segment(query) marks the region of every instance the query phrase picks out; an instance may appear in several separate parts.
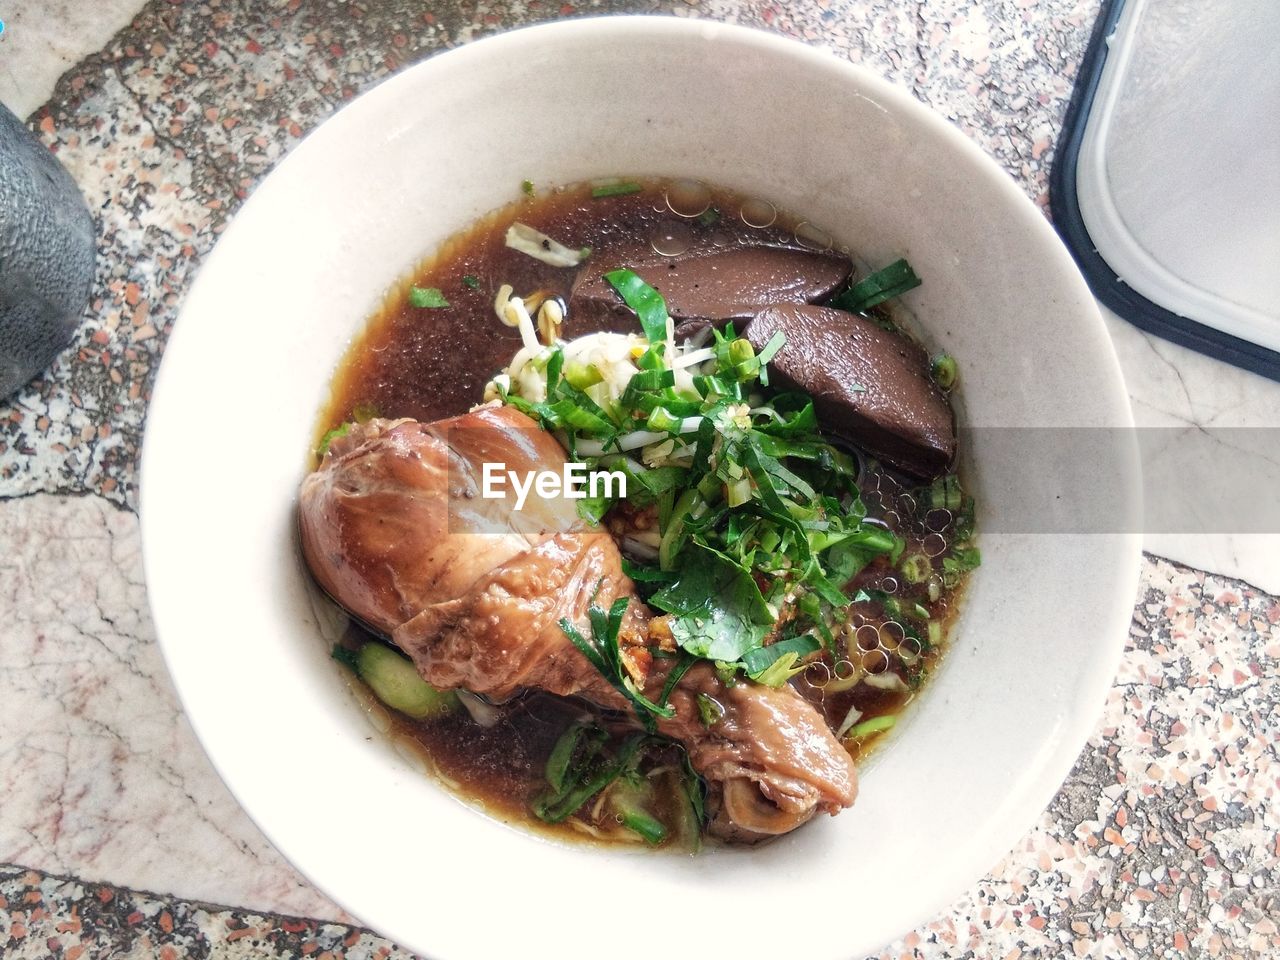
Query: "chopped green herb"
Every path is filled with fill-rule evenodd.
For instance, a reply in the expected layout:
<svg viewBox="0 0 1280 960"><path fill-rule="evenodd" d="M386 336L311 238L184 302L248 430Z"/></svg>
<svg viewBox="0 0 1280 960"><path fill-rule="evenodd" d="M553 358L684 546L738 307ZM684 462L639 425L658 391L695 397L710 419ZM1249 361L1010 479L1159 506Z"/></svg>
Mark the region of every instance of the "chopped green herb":
<svg viewBox="0 0 1280 960"><path fill-rule="evenodd" d="M726 663L722 661L716 661L715 666L716 674L721 683L728 689L734 687L738 681L737 675L739 663Z"/></svg>
<svg viewBox="0 0 1280 960"><path fill-rule="evenodd" d="M337 439L346 435L351 430L352 423L344 423L339 426L326 432L322 438L316 449L316 453L317 457L323 458L327 453L332 442Z"/></svg>
<svg viewBox="0 0 1280 960"><path fill-rule="evenodd" d="M896 723L897 715L882 715L859 723L853 726L845 736L849 739L856 740L891 729Z"/></svg>
<svg viewBox="0 0 1280 960"><path fill-rule="evenodd" d="M414 308L438 308L449 307L449 302L438 288L423 288L415 286L410 288L409 301Z"/></svg>
<svg viewBox="0 0 1280 960"><path fill-rule="evenodd" d="M952 511L960 510L962 505L962 493L958 476L954 474L949 474L935 479L928 490L928 499L930 507L945 509Z"/></svg>
<svg viewBox="0 0 1280 960"><path fill-rule="evenodd" d="M465 286L471 289L478 289L480 285L480 281L478 277L468 274L462 276L461 281Z"/></svg>
<svg viewBox="0 0 1280 960"><path fill-rule="evenodd" d="M908 583L921 583L928 579L932 572L932 565L928 557L920 553L914 553L905 557L900 564L900 570Z"/></svg>
<svg viewBox="0 0 1280 960"><path fill-rule="evenodd" d="M667 836L667 829L662 823L643 810L629 809L621 812L619 816L623 826L636 833L649 845L656 846L664 842Z"/></svg>
<svg viewBox="0 0 1280 960"><path fill-rule="evenodd" d="M830 305L850 312L859 313L917 287L922 282L905 259L900 259L869 275L832 300Z"/></svg>
<svg viewBox="0 0 1280 960"><path fill-rule="evenodd" d="M640 184L632 182L618 182L599 185L592 189L591 196L597 199L629 194L639 192L642 188Z"/></svg>
<svg viewBox="0 0 1280 960"><path fill-rule="evenodd" d="M943 353L933 358L931 365L932 376L937 384L944 390L949 390L953 388L957 379L958 371L955 359L950 355Z"/></svg>
<svg viewBox="0 0 1280 960"><path fill-rule="evenodd" d="M798 663L800 657L794 652L786 652L757 676L753 678L762 685L772 687L779 687L804 670L807 665Z"/></svg>
<svg viewBox="0 0 1280 960"><path fill-rule="evenodd" d="M622 744L614 756L603 750L609 736L597 726L588 725L584 731L570 727L557 743L548 761L547 774L549 789L535 799L532 806L536 816L548 823L558 823L568 818L590 799L625 773L638 761L641 749L653 740L646 734L636 734Z"/></svg>
<svg viewBox="0 0 1280 960"><path fill-rule="evenodd" d="M559 621L560 627L573 644L617 691L630 701L640 721L651 732L654 728L654 715L669 719L675 715L673 707L655 704L642 693L626 670L622 662L618 636L630 597L619 597L611 606L607 613L593 602L587 610L592 629L591 637L584 636L570 620L563 618Z"/></svg>
<svg viewBox="0 0 1280 960"><path fill-rule="evenodd" d="M716 207L712 206L697 216L696 221L702 227L710 227L717 223L721 218L721 213Z"/></svg>
<svg viewBox="0 0 1280 960"><path fill-rule="evenodd" d="M535 192L535 187L533 181L529 179L524 179L521 183L521 191L527 196L532 197Z"/></svg>
<svg viewBox="0 0 1280 960"><path fill-rule="evenodd" d="M362 424L381 416L378 409L373 403L362 402L355 405L352 411L352 419L357 423Z"/></svg>
<svg viewBox="0 0 1280 960"><path fill-rule="evenodd" d="M696 699L700 718L703 725L709 729L725 715L725 709L718 701L704 693L699 692Z"/></svg>
<svg viewBox="0 0 1280 960"><path fill-rule="evenodd" d="M955 545L948 555L944 556L942 564L944 583L948 586L954 586L966 574L977 568L981 563L981 555L978 547L959 545Z"/></svg>
<svg viewBox="0 0 1280 960"><path fill-rule="evenodd" d="M747 674L758 682L766 683L766 677L772 678L790 669L798 659L821 649L821 643L817 637L806 633L778 641L770 645L747 652L742 658ZM768 673L780 662L786 660L786 665L773 674ZM766 685L779 685L776 683L769 683Z"/></svg>
<svg viewBox="0 0 1280 960"><path fill-rule="evenodd" d="M943 630L941 622L933 620L929 620L926 626L926 636L930 646L937 646L942 642L943 636Z"/></svg>
<svg viewBox="0 0 1280 960"><path fill-rule="evenodd" d="M358 672L357 659L356 651L336 643L331 650L331 658L354 672Z"/></svg>
<svg viewBox="0 0 1280 960"><path fill-rule="evenodd" d="M621 269L604 274L604 278L618 293L626 304L637 313L643 330L652 350L653 346L665 341L667 333L668 311L665 301L659 292L640 278L634 271Z"/></svg>
<svg viewBox="0 0 1280 960"><path fill-rule="evenodd" d="M658 705L665 708L671 693L683 677L698 659L685 651L681 651L678 662L670 671L665 682L658 700ZM655 651L655 655L663 651ZM673 655L667 654L668 658Z"/></svg>
<svg viewBox="0 0 1280 960"><path fill-rule="evenodd" d="M662 294L633 271L620 268L602 276L637 315L646 341L627 357L632 367L621 382L602 360L566 359L558 346L532 362L545 372L545 388L531 401L504 383L496 388L501 398L562 437L571 456L593 470L618 470L627 478L627 506L656 512L657 556L653 566L625 565L649 605L666 614L682 662L712 660L727 684L741 673L760 683L781 684L803 668L811 652L836 646L832 625L849 601L843 589L858 572L882 555L895 565L907 541L868 519L859 495L857 462L822 437L811 398L786 392L762 395L769 363L786 342L779 334L757 350L728 324L705 348L668 344L669 313ZM595 612L591 639L565 632L618 690L631 682L619 668L607 613ZM618 502L614 497L581 500L579 514L595 524ZM653 723L653 707L666 707L666 694L646 707L633 683L626 695L646 722ZM763 648L766 637L781 632L777 642ZM698 351L693 364L675 362Z"/></svg>

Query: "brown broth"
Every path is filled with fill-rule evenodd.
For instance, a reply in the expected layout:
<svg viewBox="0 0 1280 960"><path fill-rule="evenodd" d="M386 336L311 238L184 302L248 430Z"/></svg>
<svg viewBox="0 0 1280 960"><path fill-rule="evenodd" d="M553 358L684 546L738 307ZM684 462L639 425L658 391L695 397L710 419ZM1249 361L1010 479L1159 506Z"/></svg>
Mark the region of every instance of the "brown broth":
<svg viewBox="0 0 1280 960"><path fill-rule="evenodd" d="M391 294L350 348L333 379L330 398L317 424L316 439L358 413L428 421L462 414L481 401L485 383L508 363L521 344L518 333L499 322L492 306L498 286L509 282L519 295L540 289L565 297L576 270L551 267L504 245L505 230L518 219L571 246L589 246L598 253L646 234L666 221L678 221L663 204L664 181L646 180L639 192L594 200L589 183L563 188L507 205L446 242ZM567 823L552 828L532 817L528 806L543 786L543 767L553 744L582 707L536 693L503 708L497 725L485 729L464 712L420 722L393 713L393 732L416 741L431 765L481 807L498 818L581 839L586 835ZM827 655L794 682L796 689L818 706L833 729L856 707L862 721L899 712L914 698L942 655L946 642L925 650L911 666L892 658L887 670L903 678L906 690L881 690L861 684L848 691L825 693L819 681L834 668ZM885 590L887 576L898 582L888 593L906 608L919 602L948 634L964 584L943 590L937 601L928 600L927 583L908 584L884 557L854 577L849 592ZM729 191L713 190L712 204L721 214L715 223L692 225L704 241L794 243L798 219L782 213L768 229L751 228L737 214L741 200ZM911 481L879 469L860 480L871 516L882 518L893 509L903 518L893 528L908 540L907 553L924 551L923 510L913 519L902 496L912 494ZM851 607L851 622L879 628L893 619L879 600L867 600ZM448 309L414 308L407 300L411 286L438 288L450 303ZM848 748L855 759L865 759L883 736L873 735ZM568 317L560 334L567 340L590 332ZM347 640L355 646L370 638L354 626ZM475 289L464 282L464 276L479 280ZM891 646L897 631L884 631ZM940 557L932 563L940 574Z"/></svg>

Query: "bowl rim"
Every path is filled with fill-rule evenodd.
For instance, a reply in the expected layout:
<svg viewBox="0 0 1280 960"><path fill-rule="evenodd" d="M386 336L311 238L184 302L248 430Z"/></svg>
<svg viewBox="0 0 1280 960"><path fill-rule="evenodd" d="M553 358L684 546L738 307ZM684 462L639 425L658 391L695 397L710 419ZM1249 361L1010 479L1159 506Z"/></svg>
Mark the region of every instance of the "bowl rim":
<svg viewBox="0 0 1280 960"><path fill-rule="evenodd" d="M249 209L314 151L325 147L322 130L334 131L370 105L390 100L435 75L465 68L470 59L523 49L530 45L584 37L607 38L643 30L659 40L726 39L747 47L837 72L893 111L901 111L986 172L988 180L1008 198L1010 211L1027 223L1033 218L1061 255L1057 266L1087 292L1082 278L1041 212L996 162L946 119L873 71L801 42L755 28L697 19L648 15L609 15L535 24L495 34L434 55L382 81L325 120L271 170L206 257L181 309L180 320L203 293L205 283ZM1122 652L1122 636L1111 646L1111 659L1089 671L1087 687L1097 708L1088 716L1077 710L1056 732L1037 782L1023 785L1022 803L1006 811L1000 851L948 865L948 895L924 901L912 912L917 926L942 909L1014 845L1057 792L1093 728ZM327 872L279 838L277 829L260 819L244 799L211 741L211 717L188 714L188 719L215 770L246 813L296 870L354 915L365 918L391 938L433 955L455 954L440 941L424 939L421 930L398 917L386 916L364 904L353 910ZM146 580L149 586L163 580L159 570L166 561L157 522L158 512L148 479L163 472L164 454L149 425L141 448L140 513ZM184 611L170 608L167 598L149 588L148 597L159 645L185 711L195 679L186 673L172 638L179 634ZM171 362L176 344L186 343L185 326L175 323L153 389L151 410L177 390L178 365ZM1101 376L1124 387L1118 360L1095 304L1088 320L1103 332ZM1117 588L1129 598L1137 592L1141 535L1135 533L1116 538L1117 553L1131 556L1131 582ZM1132 417L1126 400L1124 410L1114 409L1118 426L1132 426ZM1140 496L1137 472L1128 477L1135 503Z"/></svg>

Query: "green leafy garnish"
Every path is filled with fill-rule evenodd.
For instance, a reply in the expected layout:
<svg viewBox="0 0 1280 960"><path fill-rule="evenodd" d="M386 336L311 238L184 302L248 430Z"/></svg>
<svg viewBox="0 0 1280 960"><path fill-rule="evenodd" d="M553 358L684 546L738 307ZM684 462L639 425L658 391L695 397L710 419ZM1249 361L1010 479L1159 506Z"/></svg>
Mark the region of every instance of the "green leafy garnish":
<svg viewBox="0 0 1280 960"><path fill-rule="evenodd" d="M415 286L410 288L409 301L414 308L438 308L449 307L449 302L438 288L423 288Z"/></svg>
<svg viewBox="0 0 1280 960"><path fill-rule="evenodd" d="M349 648L340 644L335 644L331 650L331 658L354 672L358 673L358 664L357 653Z"/></svg>
<svg viewBox="0 0 1280 960"><path fill-rule="evenodd" d="M846 739L858 740L891 729L896 723L897 715L881 715L861 722L853 726L846 734Z"/></svg>
<svg viewBox="0 0 1280 960"><path fill-rule="evenodd" d="M659 292L640 278L635 272L627 269L618 269L605 274L604 278L618 293L626 304L637 313L645 336L651 347L664 341L667 334L668 312L665 301Z"/></svg>
<svg viewBox="0 0 1280 960"><path fill-rule="evenodd" d="M648 509L657 520L655 562L625 564L645 600L665 615L683 665L694 659L713 661L729 684L742 674L760 683L781 684L803 668L818 649L838 650L833 628L850 602L844 587L877 556L895 563L906 542L867 516L859 494L857 462L821 435L812 399L793 393L764 394L770 362L787 344L777 335L757 349L728 324L703 348L668 344L670 317L662 294L632 270L620 269L602 275L638 318L645 339L629 355L625 380L595 366L603 360L567 359L555 345L529 362L545 373L545 386L532 401L500 382L498 395L561 437L571 456L593 470L619 471L626 479L626 503L635 510ZM654 705L619 666L615 618L598 609L592 616L592 638L582 637L568 624L565 632L649 725L666 703L668 688ZM597 524L622 498L604 495L579 502L579 515Z"/></svg>
<svg viewBox="0 0 1280 960"><path fill-rule="evenodd" d="M725 713L725 709L718 701L704 693L698 692L696 699L700 720L705 727L709 728L722 719Z"/></svg>
<svg viewBox="0 0 1280 960"><path fill-rule="evenodd" d="M981 557L980 550L975 546L955 545L943 559L942 564L944 583L950 586L954 586L966 574L977 568L981 563Z"/></svg>
<svg viewBox="0 0 1280 960"><path fill-rule="evenodd" d="M944 390L950 390L954 387L958 373L958 368L955 359L948 354L942 353L932 359L931 364L931 373L936 383Z"/></svg>
<svg viewBox="0 0 1280 960"><path fill-rule="evenodd" d="M721 213L716 207L712 206L697 216L696 221L702 227L710 227L719 221L721 217Z"/></svg>
<svg viewBox="0 0 1280 960"><path fill-rule="evenodd" d="M374 404L366 402L362 402L357 404L353 407L351 419L360 425L371 420L380 417L379 409Z"/></svg>
<svg viewBox="0 0 1280 960"><path fill-rule="evenodd" d="M588 616L592 629L591 636L584 636L568 618L561 618L559 626L574 645L615 689L631 702L638 717L647 730L653 731L655 724L653 717L672 718L675 714L674 708L652 702L640 690L623 665L619 643L619 632L630 598L621 597L614 601L608 612L593 602L588 608Z"/></svg>
<svg viewBox="0 0 1280 960"><path fill-rule="evenodd" d="M697 657L725 661L736 661L750 650L759 647L769 630L773 618L754 580L737 565L713 552L700 556L682 570L679 579L650 597L650 606L675 615L671 627L673 636L680 647Z"/></svg>
<svg viewBox="0 0 1280 960"><path fill-rule="evenodd" d="M473 275L467 274L462 276L461 281L465 286L471 289L478 289L481 283L479 278Z"/></svg>
<svg viewBox="0 0 1280 960"><path fill-rule="evenodd" d="M529 179L525 179L521 181L521 190L524 195L531 197L535 194L535 187L533 181Z"/></svg>
<svg viewBox="0 0 1280 960"><path fill-rule="evenodd" d="M792 664L800 658L821 649L822 645L818 638L810 634L800 634L748 652L741 658L748 675L759 682L764 682L761 677L790 655Z"/></svg>
<svg viewBox="0 0 1280 960"><path fill-rule="evenodd" d="M867 276L831 301L831 306L854 313L859 313L917 287L922 282L905 259L900 259Z"/></svg>
<svg viewBox="0 0 1280 960"><path fill-rule="evenodd" d="M619 182L599 185L591 189L591 196L597 199L640 192L642 188L640 184L632 182Z"/></svg>
<svg viewBox="0 0 1280 960"><path fill-rule="evenodd" d="M615 755L611 755L604 749L609 735L595 724L575 724L561 736L548 760L545 773L549 788L534 800L532 807L536 816L548 823L558 823L568 818L592 797L614 782L638 761L641 749L653 739L646 734L636 734L624 741Z"/></svg>
<svg viewBox="0 0 1280 960"><path fill-rule="evenodd" d="M332 442L337 439L346 435L352 427L352 423L348 422L326 432L321 439L316 449L316 453L317 457L322 458L326 455Z"/></svg>

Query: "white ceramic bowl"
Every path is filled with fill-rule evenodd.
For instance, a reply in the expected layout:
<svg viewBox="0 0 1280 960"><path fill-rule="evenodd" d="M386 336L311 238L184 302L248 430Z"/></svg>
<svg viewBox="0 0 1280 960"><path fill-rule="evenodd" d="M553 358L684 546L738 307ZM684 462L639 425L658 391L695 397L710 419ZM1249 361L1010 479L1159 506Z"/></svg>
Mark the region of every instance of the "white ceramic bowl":
<svg viewBox="0 0 1280 960"><path fill-rule="evenodd" d="M976 425L1129 425L1123 382L1092 298L1046 221L996 165L945 121L876 76L800 44L744 29L675 19L615 18L539 26L466 45L401 73L335 115L292 153L248 201L201 271L170 341L150 414L143 466L143 529L150 600L164 652L190 719L214 764L249 814L299 870L364 922L432 958L723 956L837 958L870 952L944 907L1009 849L1053 795L1088 735L1114 671L1135 594L1139 547L1135 535L988 535L953 647L924 696L866 774L856 807L759 849L717 849L692 857L558 844L486 818L422 775L370 731L319 637L295 547L293 510L312 429L337 360L389 287L449 235L514 196L525 177L542 186L610 174L690 175L765 197L824 226L872 264L907 255L926 283L905 298L927 340L960 358L965 420ZM1020 484L1018 457L983 453L980 436L968 464L984 522L998 519ZM1108 467L1124 481L1111 495L1136 509L1137 468L1122 450ZM1068 499L1094 496L1087 488L1063 491Z"/></svg>

